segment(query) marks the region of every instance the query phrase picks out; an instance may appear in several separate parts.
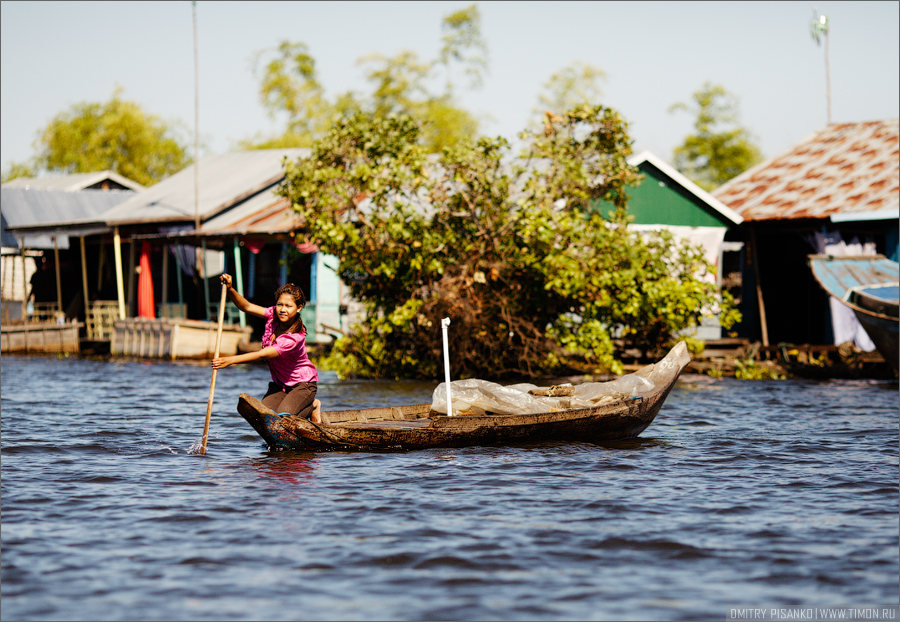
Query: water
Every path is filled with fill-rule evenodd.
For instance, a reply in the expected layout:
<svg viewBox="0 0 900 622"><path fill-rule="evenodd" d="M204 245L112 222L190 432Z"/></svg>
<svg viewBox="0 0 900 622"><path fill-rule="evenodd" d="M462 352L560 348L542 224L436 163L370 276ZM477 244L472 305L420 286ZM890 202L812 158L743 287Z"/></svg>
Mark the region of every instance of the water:
<svg viewBox="0 0 900 622"><path fill-rule="evenodd" d="M605 445L558 443L394 453L321 453L269 452L254 431L234 411L238 392L261 393L268 378L264 367L236 367L219 372L207 456L187 454L202 434L211 369L201 365L3 356L2 365L2 618L40 620L223 619L427 619L466 620L723 619L732 607L884 607L898 603L898 383L894 381L753 381L687 376L676 386L655 422L639 439ZM329 409L430 401L433 383L341 382L324 373L318 394Z"/></svg>

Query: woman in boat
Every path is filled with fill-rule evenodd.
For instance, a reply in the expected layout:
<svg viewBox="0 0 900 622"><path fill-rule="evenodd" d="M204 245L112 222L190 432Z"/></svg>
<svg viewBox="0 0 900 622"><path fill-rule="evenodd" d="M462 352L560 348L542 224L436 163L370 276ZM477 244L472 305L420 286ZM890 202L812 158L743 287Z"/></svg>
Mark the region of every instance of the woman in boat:
<svg viewBox="0 0 900 622"><path fill-rule="evenodd" d="M281 286L275 293L276 306L265 308L247 301L234 287L231 275L222 274L220 280L227 288L229 298L241 311L265 319L266 323L262 341L262 347L259 351L212 359L213 369L221 369L237 363L246 363L263 359L267 361L272 379L262 403L276 412L300 416L316 423L320 422L320 402L316 398L318 376L316 366L309 360L305 343L306 329L302 321L300 312L307 301L301 289L292 283Z"/></svg>

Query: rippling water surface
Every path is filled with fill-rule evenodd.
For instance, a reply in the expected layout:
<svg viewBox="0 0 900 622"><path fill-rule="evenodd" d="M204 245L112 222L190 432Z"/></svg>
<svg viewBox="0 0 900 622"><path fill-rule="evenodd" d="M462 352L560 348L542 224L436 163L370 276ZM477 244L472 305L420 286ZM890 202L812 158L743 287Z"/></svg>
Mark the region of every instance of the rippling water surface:
<svg viewBox="0 0 900 622"><path fill-rule="evenodd" d="M2 367L2 619L433 619L456 620L539 619L723 619L730 607L864 607L898 605L898 384L880 381L792 381L751 382L683 376L654 423L638 439L605 445L560 443L387 453L271 453L235 410L238 392L261 393L268 378L264 367L230 368L219 373L207 456L187 453L202 433L210 380L210 368L201 365L3 356ZM342 382L325 373L318 394L329 409L430 401L433 383Z"/></svg>

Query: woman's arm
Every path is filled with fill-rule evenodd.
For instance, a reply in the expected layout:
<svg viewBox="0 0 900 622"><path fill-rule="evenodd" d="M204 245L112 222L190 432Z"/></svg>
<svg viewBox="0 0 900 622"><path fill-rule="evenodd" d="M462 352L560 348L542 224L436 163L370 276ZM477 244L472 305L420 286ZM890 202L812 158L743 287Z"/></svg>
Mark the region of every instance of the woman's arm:
<svg viewBox="0 0 900 622"><path fill-rule="evenodd" d="M270 346L261 350L234 356L216 358L212 360L211 364L214 369L222 369L234 364L247 363L263 359L271 359L279 356L278 352L275 348Z"/></svg>
<svg viewBox="0 0 900 622"><path fill-rule="evenodd" d="M221 274L220 281L227 287L228 295L232 302L242 311L258 317L265 318L265 308L247 301L234 287L231 275L227 274Z"/></svg>

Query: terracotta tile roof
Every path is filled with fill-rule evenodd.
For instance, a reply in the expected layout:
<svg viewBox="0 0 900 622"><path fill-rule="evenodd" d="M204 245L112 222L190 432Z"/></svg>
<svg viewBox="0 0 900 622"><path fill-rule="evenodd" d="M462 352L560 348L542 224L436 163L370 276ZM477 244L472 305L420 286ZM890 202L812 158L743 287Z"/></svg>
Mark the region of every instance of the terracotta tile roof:
<svg viewBox="0 0 900 622"><path fill-rule="evenodd" d="M833 215L857 212L869 212L900 209L900 157L897 119L881 121L830 125L803 140L792 148L736 177L713 191L712 195L748 221L811 218L827 218Z"/></svg>

